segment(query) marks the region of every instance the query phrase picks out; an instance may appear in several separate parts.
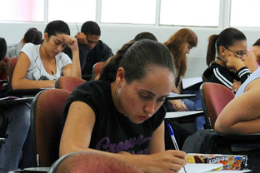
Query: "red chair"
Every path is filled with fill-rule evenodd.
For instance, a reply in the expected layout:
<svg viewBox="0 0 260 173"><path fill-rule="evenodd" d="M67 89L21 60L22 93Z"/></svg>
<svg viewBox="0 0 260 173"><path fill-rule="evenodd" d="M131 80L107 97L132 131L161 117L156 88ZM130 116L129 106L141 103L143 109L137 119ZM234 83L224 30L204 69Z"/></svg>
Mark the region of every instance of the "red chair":
<svg viewBox="0 0 260 173"><path fill-rule="evenodd" d="M99 62L93 65L92 75L94 80L96 79L96 78L100 73L105 63L106 62Z"/></svg>
<svg viewBox="0 0 260 173"><path fill-rule="evenodd" d="M235 95L230 89L223 85L215 83L206 82L202 84L200 88L200 92L202 100L203 110L204 108L205 122L206 120L205 128L208 129L214 129L214 125L217 118L220 113L227 104L233 99Z"/></svg>
<svg viewBox="0 0 260 173"><path fill-rule="evenodd" d="M63 111L63 108L65 104L67 99L71 92L65 90L57 89L48 89L50 90L45 90L37 94L34 99L31 106L31 125L30 127L33 144L33 153L34 151L33 159L34 161L33 166L36 167L38 166L43 167L50 167L59 157L59 148L61 133L61 119Z"/></svg>
<svg viewBox="0 0 260 173"><path fill-rule="evenodd" d="M18 59L17 57L13 57L15 58L10 58L7 62L7 69L6 67L7 72L7 76L9 89L12 89L12 78L15 67Z"/></svg>
<svg viewBox="0 0 260 173"><path fill-rule="evenodd" d="M92 152L74 152L76 153L71 153L66 155L62 157L53 164L49 171L49 173L123 173L127 172L128 173L142 173L142 171L137 168L133 165L129 163L122 160L107 156L108 155Z"/></svg>
<svg viewBox="0 0 260 173"><path fill-rule="evenodd" d="M64 76L60 77L55 83L55 88L66 90L71 92L78 86L86 82L87 81L76 77Z"/></svg>

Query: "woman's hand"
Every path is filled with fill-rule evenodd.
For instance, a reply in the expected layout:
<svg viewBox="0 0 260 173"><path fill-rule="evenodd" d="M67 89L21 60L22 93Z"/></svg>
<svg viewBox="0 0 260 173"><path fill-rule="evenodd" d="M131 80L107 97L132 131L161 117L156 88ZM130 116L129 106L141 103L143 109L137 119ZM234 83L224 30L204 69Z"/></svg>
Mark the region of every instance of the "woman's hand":
<svg viewBox="0 0 260 173"><path fill-rule="evenodd" d="M67 44L70 48L72 51L77 50L78 50L78 48L77 39L74 37L67 35L64 34L63 36L65 44Z"/></svg>
<svg viewBox="0 0 260 173"><path fill-rule="evenodd" d="M150 158L145 161L148 165L148 168L143 171L148 172L154 172L173 173L177 173L186 163L186 153L181 151L173 150L169 150L155 154L149 155L147 156ZM140 164L142 164L141 162Z"/></svg>
<svg viewBox="0 0 260 173"><path fill-rule="evenodd" d="M240 71L238 70L245 66L242 60L234 55L235 54L230 54L228 55L226 61L227 59L226 66L230 69L235 69L235 71Z"/></svg>
<svg viewBox="0 0 260 173"><path fill-rule="evenodd" d="M172 100L168 101L173 104L172 105L176 112L177 111L190 111L188 109L182 100Z"/></svg>
<svg viewBox="0 0 260 173"><path fill-rule="evenodd" d="M234 79L232 86L232 91L235 92L240 88L241 84L241 82Z"/></svg>

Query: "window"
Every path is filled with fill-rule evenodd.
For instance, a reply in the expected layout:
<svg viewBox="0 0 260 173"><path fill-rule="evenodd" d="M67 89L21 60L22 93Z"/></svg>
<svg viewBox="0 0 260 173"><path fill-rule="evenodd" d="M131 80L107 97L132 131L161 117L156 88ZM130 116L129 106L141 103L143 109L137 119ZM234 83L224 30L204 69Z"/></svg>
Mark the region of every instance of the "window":
<svg viewBox="0 0 260 173"><path fill-rule="evenodd" d="M220 0L161 0L160 19L160 24L163 25L171 25L192 26L218 26L219 22Z"/></svg>
<svg viewBox="0 0 260 173"><path fill-rule="evenodd" d="M44 21L44 0L1 0L0 3L1 10L0 11L0 20L9 21L20 21L35 22Z"/></svg>
<svg viewBox="0 0 260 173"><path fill-rule="evenodd" d="M230 26L235 27L260 27L260 23L258 21L258 14L260 5L260 1L258 0L232 0L231 3L231 9Z"/></svg>
<svg viewBox="0 0 260 173"><path fill-rule="evenodd" d="M102 0L101 13L101 22L104 23L122 23L141 24L155 24L156 12L156 0Z"/></svg>
<svg viewBox="0 0 260 173"><path fill-rule="evenodd" d="M49 22L55 20L64 20L65 22L72 23L83 23L86 21L92 20L95 21L96 11L96 0L49 0L48 3L48 20Z"/></svg>

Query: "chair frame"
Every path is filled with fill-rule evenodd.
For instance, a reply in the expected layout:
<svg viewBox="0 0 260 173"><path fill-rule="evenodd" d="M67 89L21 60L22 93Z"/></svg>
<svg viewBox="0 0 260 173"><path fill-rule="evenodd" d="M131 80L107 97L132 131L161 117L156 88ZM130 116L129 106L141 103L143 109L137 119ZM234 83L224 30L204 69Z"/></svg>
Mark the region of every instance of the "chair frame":
<svg viewBox="0 0 260 173"><path fill-rule="evenodd" d="M92 70L92 78L94 81L97 76L101 71L105 64L105 62L98 62L94 64ZM100 68L98 70L98 74L96 68Z"/></svg>
<svg viewBox="0 0 260 173"><path fill-rule="evenodd" d="M255 144L260 142L260 137L259 133L255 133L255 134L236 135L226 135L220 134L221 138L219 139L221 143L225 145L236 144L241 144L250 143ZM206 123L205 125L205 129L213 129L214 131L214 124L213 124L209 114L211 114L210 113L207 107L206 102L204 95L204 91L203 89L204 85L212 84L217 85L219 85L225 89L229 90L229 91L235 95L233 92L224 86L220 84L208 82L206 82L201 85L200 90L202 102L203 107L204 111L205 119Z"/></svg>
<svg viewBox="0 0 260 173"><path fill-rule="evenodd" d="M7 77L8 85L9 90L12 90L12 78L16 64L18 60L18 58L16 57L12 57L14 58L11 58L7 61L6 66L6 73ZM16 61L15 64L14 68L12 70L10 67L10 62L12 61Z"/></svg>
<svg viewBox="0 0 260 173"><path fill-rule="evenodd" d="M214 113L210 113L210 111L208 109L206 100L204 90L204 86L207 85L219 85L219 87L223 87L223 89L226 89L230 91L230 95L232 93L235 97L235 94L230 90L224 86L220 84L208 82L204 82L200 87L200 91L202 103L203 108L205 117L205 123L206 121L205 125L204 125L206 129L214 129L214 126L215 120L212 120L211 116L209 115ZM217 114L216 118L218 116Z"/></svg>
<svg viewBox="0 0 260 173"><path fill-rule="evenodd" d="M56 146L57 150L56 157L57 155L56 159L55 157L49 159L49 161L43 161L43 164L41 161L41 155L38 154L37 144L36 135L36 126L35 122L36 118L35 119L36 114L37 104L39 98L44 92L48 92L48 90L45 90L40 92L34 97L31 107L31 124L30 129L32 142L33 152L33 167L48 167L52 165L59 157L59 145ZM57 91L58 90L64 92L66 92L68 95L69 97L70 92L65 90L57 89L49 89L49 90L53 90ZM46 153L53 156L56 153ZM57 129L60 133L61 133L61 129ZM51 162L52 163L47 163L47 162ZM42 157L46 157L46 154L45 156ZM61 137L61 136L62 135L58 136ZM61 119L60 122L61 124Z"/></svg>

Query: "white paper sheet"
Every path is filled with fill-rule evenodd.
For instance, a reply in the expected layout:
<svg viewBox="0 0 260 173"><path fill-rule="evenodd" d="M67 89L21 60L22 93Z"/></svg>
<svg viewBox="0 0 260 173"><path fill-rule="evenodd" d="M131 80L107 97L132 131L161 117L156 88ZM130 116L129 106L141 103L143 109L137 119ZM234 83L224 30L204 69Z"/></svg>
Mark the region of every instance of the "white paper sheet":
<svg viewBox="0 0 260 173"><path fill-rule="evenodd" d="M204 164L195 163L197 164L189 164L185 165L186 172L189 173L202 173L212 171L223 167L223 165L221 164L208 164L202 163ZM184 169L183 168L178 172L181 173L185 173ZM217 170L216 173L218 172Z"/></svg>
<svg viewBox="0 0 260 173"><path fill-rule="evenodd" d="M185 89L198 83L203 82L202 77L195 77L191 78L183 78L182 81L182 88Z"/></svg>

